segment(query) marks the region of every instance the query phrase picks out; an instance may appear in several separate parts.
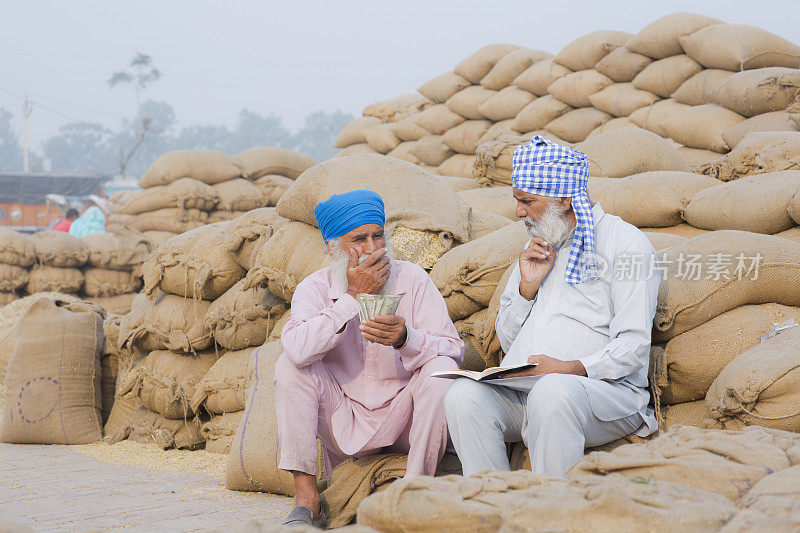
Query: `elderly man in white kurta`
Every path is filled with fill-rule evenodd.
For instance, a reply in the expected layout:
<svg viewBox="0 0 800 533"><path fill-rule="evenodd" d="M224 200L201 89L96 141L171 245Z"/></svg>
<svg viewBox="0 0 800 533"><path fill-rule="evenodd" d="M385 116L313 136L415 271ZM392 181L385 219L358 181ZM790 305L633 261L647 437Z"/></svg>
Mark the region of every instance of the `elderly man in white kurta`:
<svg viewBox="0 0 800 533"><path fill-rule="evenodd" d="M513 193L517 203L517 216L524 219L531 238L523 251L503 292L495 329L505 355L500 366L531 362L537 367L510 374L505 378L480 383L462 377L453 384L445 399L448 427L466 476L484 470L509 470L507 443L522 441L528 446L533 471L563 477L570 466L583 457L584 448L598 446L633 433L644 437L658 429L653 411L649 407L648 374L651 327L655 311L659 280L650 270L654 250L643 233L614 215L605 214L598 203L591 204L587 194L588 166L586 155L536 135L529 144L516 149L513 159Z"/></svg>

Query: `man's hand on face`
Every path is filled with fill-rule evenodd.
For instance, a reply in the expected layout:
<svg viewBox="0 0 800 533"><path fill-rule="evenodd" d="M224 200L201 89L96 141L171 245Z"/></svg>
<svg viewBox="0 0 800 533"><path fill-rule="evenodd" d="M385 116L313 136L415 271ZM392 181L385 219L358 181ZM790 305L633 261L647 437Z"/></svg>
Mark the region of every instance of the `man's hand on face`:
<svg viewBox="0 0 800 533"><path fill-rule="evenodd" d="M390 273L390 262L385 248L382 248L370 254L364 262L360 264L358 263L359 259L357 252L351 248L349 252L350 258L347 272L348 286L347 292L353 296L360 293L376 294L382 289L389 277Z"/></svg>
<svg viewBox="0 0 800 533"><path fill-rule="evenodd" d="M377 315L361 323L360 329L362 336L365 340L397 348L404 344L406 340L406 333L405 321L402 316L394 315Z"/></svg>
<svg viewBox="0 0 800 533"><path fill-rule="evenodd" d="M537 364L537 366L531 369L510 373L503 376L505 378L517 377L534 376L557 373L560 374L570 374L586 376L586 371L582 363L576 360L572 361L564 361L541 354L537 355L533 355L528 358L528 362L532 364Z"/></svg>
<svg viewBox="0 0 800 533"><path fill-rule="evenodd" d="M521 278L519 290L521 296L528 300L533 299L539 287L546 276L553 267L555 258L555 252L550 244L540 237L534 237L528 247L519 255L519 263Z"/></svg>

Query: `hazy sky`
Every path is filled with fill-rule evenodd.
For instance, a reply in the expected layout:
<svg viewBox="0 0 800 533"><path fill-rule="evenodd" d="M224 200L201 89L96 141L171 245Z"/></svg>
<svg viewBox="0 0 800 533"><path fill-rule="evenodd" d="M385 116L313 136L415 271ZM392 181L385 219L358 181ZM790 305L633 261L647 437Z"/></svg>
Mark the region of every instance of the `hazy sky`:
<svg viewBox="0 0 800 533"><path fill-rule="evenodd" d="M635 32L659 16L680 10L709 14L727 22L757 25L795 42L800 42L800 0L678 0L655 2L645 0L563 1L550 2L495 0L306 1L302 0L261 1L159 0L114 1L63 0L2 0L2 29L0 33L0 106L13 112L15 127L22 137L21 96L28 93L35 106L30 122L33 149L39 150L40 142L74 119L114 125L134 112L133 93L127 88L110 89L106 83L112 72L124 68L138 50L151 55L164 77L150 88L146 97L168 102L175 108L179 124L234 124L237 112L244 107L262 114L278 113L292 129L298 127L307 114L316 110L341 110L357 115L369 103L414 91L425 80L452 69L457 62L486 43L506 42L556 52L573 39L594 30L611 29Z"/></svg>

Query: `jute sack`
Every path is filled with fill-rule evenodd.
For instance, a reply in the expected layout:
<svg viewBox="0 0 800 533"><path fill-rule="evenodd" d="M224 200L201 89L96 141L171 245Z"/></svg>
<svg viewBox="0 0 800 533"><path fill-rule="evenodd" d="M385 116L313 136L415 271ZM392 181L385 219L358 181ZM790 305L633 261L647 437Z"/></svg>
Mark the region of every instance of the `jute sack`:
<svg viewBox="0 0 800 533"><path fill-rule="evenodd" d="M441 135L452 128L464 122L465 118L453 112L444 104L438 104L429 107L415 116L415 123L432 134L437 135Z"/></svg>
<svg viewBox="0 0 800 533"><path fill-rule="evenodd" d="M586 107L571 111L559 117L548 123L546 128L554 133L559 137L570 143L575 143L583 141L591 131L598 127L612 118L611 115L591 107Z"/></svg>
<svg viewBox="0 0 800 533"><path fill-rule="evenodd" d="M85 268L83 272L84 276L83 292L90 297L105 297L137 292L141 288L142 284L141 276L129 271L111 270L96 268Z"/></svg>
<svg viewBox="0 0 800 533"><path fill-rule="evenodd" d="M474 189L479 187L477 180L471 178L467 178L455 176L440 176L435 177L435 180L446 185L455 192Z"/></svg>
<svg viewBox="0 0 800 533"><path fill-rule="evenodd" d="M705 400L702 399L697 401L693 401L677 404L667 406L662 409L663 415L662 419L659 423L662 429L668 429L677 426L692 426L702 428L715 425L709 417L705 404Z"/></svg>
<svg viewBox="0 0 800 533"><path fill-rule="evenodd" d="M730 150L722 137L722 132L744 121L744 117L721 106L713 104L690 107L670 116L659 123L659 127L672 139L686 146L711 150L724 153Z"/></svg>
<svg viewBox="0 0 800 533"><path fill-rule="evenodd" d="M476 334L474 330L474 321L470 319L473 315L465 319L454 321L454 326L465 346L465 351L463 360L460 369L471 370L481 372L486 368L486 364L480 352ZM482 313L479 310L475 315Z"/></svg>
<svg viewBox="0 0 800 533"><path fill-rule="evenodd" d="M545 59L545 60L535 63L514 79L513 84L521 89L542 97L549 94L548 87L556 80L570 73L571 70L557 63L552 59Z"/></svg>
<svg viewBox="0 0 800 533"><path fill-rule="evenodd" d="M519 222L507 226L485 236L461 245L444 254L438 261L431 271L431 277L444 298L452 321L462 319L489 305L490 301L500 279L507 269L518 257L526 242L530 239L523 222Z"/></svg>
<svg viewBox="0 0 800 533"><path fill-rule="evenodd" d="M217 150L176 150L164 154L157 158L139 181L139 186L143 189L159 185L166 185L181 178L189 177L211 185L217 183L240 177L242 170L228 154Z"/></svg>
<svg viewBox="0 0 800 533"><path fill-rule="evenodd" d="M433 103L423 96L416 93L410 93L398 96L391 99L371 104L364 108L362 113L364 117L374 116L386 123L392 123L397 122L408 116L421 111Z"/></svg>
<svg viewBox="0 0 800 533"><path fill-rule="evenodd" d="M117 373L117 355L104 355L101 359L101 426L107 422L114 404Z"/></svg>
<svg viewBox="0 0 800 533"><path fill-rule="evenodd" d="M410 163L396 159L367 154L329 160L306 171L284 195L277 206L277 214L316 226L313 210L318 203L328 199L332 195L355 189L370 189L381 195L386 207L386 227L391 232L397 225L413 229L448 233L456 241L465 242L469 239L468 226L469 208L448 188L434 179L429 173Z"/></svg>
<svg viewBox="0 0 800 533"><path fill-rule="evenodd" d="M616 129L596 136L575 145L575 149L586 154L590 164L589 172L593 176L613 177L617 178L652 171L673 171L686 172L690 170L684 159L679 156L668 141L651 132L638 128Z"/></svg>
<svg viewBox="0 0 800 533"><path fill-rule="evenodd" d="M277 174L294 179L307 169L316 164L314 158L306 154L284 148L273 146L260 146L244 150L236 155L233 160L242 170L242 178L254 180L269 174Z"/></svg>
<svg viewBox="0 0 800 533"><path fill-rule="evenodd" d="M658 96L649 92L634 88L631 83L615 83L596 93L589 96L589 100L594 107L617 117L626 117L638 109L649 106L659 100Z"/></svg>
<svg viewBox="0 0 800 533"><path fill-rule="evenodd" d="M626 43L625 48L652 58L659 59L684 53L679 38L693 33L707 26L723 23L720 20L703 15L690 13L674 13L662 17L644 27Z"/></svg>
<svg viewBox="0 0 800 533"><path fill-rule="evenodd" d="M643 232L648 239L653 247L656 251L662 250L683 242L688 239L678 235L674 235L666 233L648 232Z"/></svg>
<svg viewBox="0 0 800 533"><path fill-rule="evenodd" d="M652 93L662 98L669 98L685 82L695 75L702 71L702 66L686 55L676 55L653 62L635 77L632 83L635 88Z"/></svg>
<svg viewBox="0 0 800 533"><path fill-rule="evenodd" d="M217 360L195 387L195 393L191 400L192 409L197 413L202 408L213 414L231 413L245 409L246 392L250 384L251 377L248 369L252 354L258 347L253 347L240 350L228 351Z"/></svg>
<svg viewBox="0 0 800 533"><path fill-rule="evenodd" d="M515 213L516 205L516 201L513 197L512 192L512 188L510 187L503 187L481 188L458 192L457 195L461 199L474 210L499 214L511 220L519 220Z"/></svg>
<svg viewBox="0 0 800 533"><path fill-rule="evenodd" d="M411 152L421 161L426 164L437 166L443 163L444 161L455 153L450 147L443 142L443 135L427 135L417 142Z"/></svg>
<svg viewBox="0 0 800 533"><path fill-rule="evenodd" d="M604 532L652 530L657 531L716 531L736 513L733 503L718 495L665 482L636 483L617 475L604 479L590 479L569 481L530 472L512 472L486 472L468 477L454 475L399 480L365 499L358 508L358 524L389 532L425 531L435 522L437 528L448 531L593 531Z"/></svg>
<svg viewBox="0 0 800 533"><path fill-rule="evenodd" d="M157 413L148 410L142 407L133 411L131 416L116 432L109 435L108 440L111 444L127 439L136 442L159 445L163 449L181 449L194 450L202 448L206 442L200 432L202 421L198 418L185 420L169 419Z"/></svg>
<svg viewBox="0 0 800 533"><path fill-rule="evenodd" d="M477 148L480 139L487 131L491 125L491 122L487 120L469 120L445 133L442 137L442 142L457 153L468 154L474 154Z"/></svg>
<svg viewBox="0 0 800 533"><path fill-rule="evenodd" d="M762 131L779 131L796 132L800 130L797 124L791 119L790 114L785 111L774 111L758 115L748 119L722 132L722 136L727 145L734 149L747 133Z"/></svg>
<svg viewBox="0 0 800 533"><path fill-rule="evenodd" d="M217 210L242 211L247 211L266 206L266 200L257 186L251 182L247 180L239 178L220 183L213 186L213 188L220 198L217 205Z"/></svg>
<svg viewBox="0 0 800 533"><path fill-rule="evenodd" d="M244 276L245 272L229 249L227 244L235 229L235 225L231 220L202 227L170 239L151 255L143 265L144 290L151 299L159 288L168 293L190 298L212 300L220 296Z"/></svg>
<svg viewBox="0 0 800 533"><path fill-rule="evenodd" d="M14 265L0 263L0 291L11 293L28 284L29 280L29 273L25 268Z"/></svg>
<svg viewBox="0 0 800 533"><path fill-rule="evenodd" d="M706 230L694 227L686 223L682 223L674 226L666 227L646 228L648 227L638 228L644 232L653 232L674 235L682 237L686 239L690 239L710 232Z"/></svg>
<svg viewBox="0 0 800 533"><path fill-rule="evenodd" d="M498 121L510 119L514 118L524 107L536 98L533 94L513 86L509 86L501 90L478 107L479 112L491 120Z"/></svg>
<svg viewBox="0 0 800 533"><path fill-rule="evenodd" d="M498 92L491 90L479 85L473 85L460 91L447 100L446 105L449 110L467 119L479 120L487 118L480 112L479 107Z"/></svg>
<svg viewBox="0 0 800 533"><path fill-rule="evenodd" d="M376 151L382 154L386 154L398 146L401 141L393 132L393 125L389 123L384 123L368 129L365 135L367 144Z"/></svg>
<svg viewBox="0 0 800 533"><path fill-rule="evenodd" d="M344 148L357 144L366 143L366 131L375 126L379 125L383 122L377 117L358 117L347 123L338 136L334 146L337 148Z"/></svg>
<svg viewBox="0 0 800 533"><path fill-rule="evenodd" d="M247 211L239 210L235 211L221 210L217 210L209 213L209 216L207 222L209 224L213 224L221 222L226 222L231 221L247 213Z"/></svg>
<svg viewBox="0 0 800 533"><path fill-rule="evenodd" d="M681 211L684 205L699 191L719 185L719 181L708 177L687 172L667 171L652 171L632 175L614 180L592 196L593 200L599 201L605 212L619 216L625 221L638 227L667 227L682 223ZM623 153L636 153L623 150ZM658 139L655 134L647 133Z"/></svg>
<svg viewBox="0 0 800 533"><path fill-rule="evenodd" d="M399 122L393 124L393 131L400 140L405 142L416 141L420 139L430 132L415 123L421 113L416 113L405 118Z"/></svg>
<svg viewBox="0 0 800 533"><path fill-rule="evenodd" d="M276 230L290 221L278 216L275 207L267 207L250 211L234 220L232 224L225 243L227 250L233 254L236 261L245 271L252 267L255 256L263 245L270 239Z"/></svg>
<svg viewBox="0 0 800 533"><path fill-rule="evenodd" d="M793 68L800 68L800 47L782 38L763 29L748 25L732 24L718 24L705 27L692 34L680 37L680 45L690 57L705 67L736 71L740 71L775 66Z"/></svg>
<svg viewBox="0 0 800 533"><path fill-rule="evenodd" d="M666 260L674 262L666 265L665 279L660 285L657 309L654 322L653 342L663 342L704 323L726 311L745 304L776 303L792 306L800 306L800 291L796 290L800 276L800 245L779 237L739 231L711 231L665 251ZM700 255L700 263L715 260L713 256L730 259L728 279L715 280L705 271L701 272L700 280L695 280L696 270L690 272L683 266L676 264L681 254L685 257Z"/></svg>
<svg viewBox="0 0 800 533"><path fill-rule="evenodd" d="M548 52L526 48L518 48L508 54L498 61L490 71L480 80L480 84L487 88L495 90L501 90L512 85L515 78L521 74L534 63L554 57Z"/></svg>
<svg viewBox="0 0 800 533"><path fill-rule="evenodd" d="M61 268L43 265L41 266L35 266L30 270L26 287L27 294L32 294L40 292L57 292L71 294L79 292L83 286L84 280L84 275L78 268Z"/></svg>
<svg viewBox="0 0 800 533"><path fill-rule="evenodd" d="M512 262L499 280L490 301L487 309L479 311L466 319L468 330L479 354L483 357L487 367L498 366L504 355L495 331L495 324L500 308L500 298L517 263Z"/></svg>
<svg viewBox="0 0 800 533"><path fill-rule="evenodd" d="M122 318L118 343L120 349L136 350L141 353L148 353L154 350L162 350L166 349L188 353L209 348L212 344L212 334L203 328L203 319L211 303L204 300L191 300L168 294L159 292L153 300L148 299L144 294L140 294L134 299L130 313Z"/></svg>
<svg viewBox="0 0 800 533"><path fill-rule="evenodd" d="M6 398L4 415L0 424L0 441L12 443L45 444L83 444L95 442L102 438L101 414L100 357L104 342L103 320L104 314L102 308L83 302L68 303L50 298L40 298L26 311L17 324L14 352L8 364L5 379Z"/></svg>
<svg viewBox="0 0 800 533"><path fill-rule="evenodd" d="M709 175L723 181L728 181L751 175L785 170L800 169L800 132L753 132L746 134L731 152L724 157L718 160L700 168L699 172Z"/></svg>
<svg viewBox="0 0 800 533"><path fill-rule="evenodd" d="M795 223L800 219L800 194L795 194L792 198L787 209L788 213ZM784 231L790 231L794 228L789 229ZM781 235L785 237L787 235Z"/></svg>
<svg viewBox="0 0 800 533"><path fill-rule="evenodd" d="M430 231L421 231L397 226L391 236L391 245L397 259L412 262L425 269L431 269L441 256L454 246L454 241L448 235Z"/></svg>
<svg viewBox="0 0 800 533"><path fill-rule="evenodd" d="M794 319L800 322L800 309L772 303L757 305L744 305L725 312L700 325L673 338L666 345L659 361L651 360L651 368L654 372L652 386L660 388L661 403L671 404L704 399L712 383L727 364L740 354L759 344L761 336L767 333L776 324Z"/></svg>
<svg viewBox="0 0 800 533"><path fill-rule="evenodd" d="M278 340L255 349L250 362L251 383L247 392L246 407L236 431L226 465L226 486L229 490L248 491L261 491L290 496L295 496L292 473L278 469L279 451L275 401L274 376L274 367L283 348ZM320 449L317 471L317 485L324 486L325 470Z"/></svg>
<svg viewBox="0 0 800 533"><path fill-rule="evenodd" d="M263 344L274 326L275 322L286 310L286 303L269 292L265 285L260 284L244 290L245 279L238 282L210 305L204 320L205 328L211 331L216 342L225 349L238 350Z"/></svg>
<svg viewBox="0 0 800 533"><path fill-rule="evenodd" d="M724 533L747 533L755 531L775 531L788 532L797 531L800 526L800 509L798 489L800 485L800 466L795 466L767 476L757 483L737 504L740 510L720 531Z"/></svg>
<svg viewBox="0 0 800 533"><path fill-rule="evenodd" d="M481 186L490 187L497 185L511 185L512 166L513 153L516 148L529 142L528 137L518 136L507 136L479 145L476 154L473 174Z"/></svg>
<svg viewBox="0 0 800 533"><path fill-rule="evenodd" d="M156 249L167 240L177 235L177 233L154 230L148 230L150 231L141 232L141 238L146 244L149 251L152 251Z"/></svg>
<svg viewBox="0 0 800 533"><path fill-rule="evenodd" d="M632 36L630 33L606 30L592 32L569 43L555 56L554 61L572 70L577 71L594 68L597 62L613 50L624 45Z"/></svg>
<svg viewBox="0 0 800 533"><path fill-rule="evenodd" d="M716 69L704 69L687 80L672 94L672 98L681 103L693 106L701 105L709 103L713 103L710 97L711 91L735 74L731 71Z"/></svg>
<svg viewBox="0 0 800 533"><path fill-rule="evenodd" d="M645 443L621 445L611 452L592 452L574 465L568 472L571 479L581 479L618 473L628 478L638 477L655 481L666 481L701 490L718 493L734 501L747 493L751 486L771 472L776 472L796 464L800 435L761 427L750 427L735 431L707 430L689 426L676 426Z"/></svg>
<svg viewBox="0 0 800 533"><path fill-rule="evenodd" d="M796 226L788 230L774 234L777 236L788 239L794 242L800 243L800 226ZM800 201L796 194L796 196L793 200L792 204L790 204L790 215L791 213L792 205L800 207L797 202Z"/></svg>
<svg viewBox="0 0 800 533"><path fill-rule="evenodd" d="M36 258L36 253L35 248L29 237L23 234L10 229L0 228L0 263L24 267L28 267L32 265Z"/></svg>
<svg viewBox="0 0 800 533"><path fill-rule="evenodd" d="M93 267L115 270L131 270L144 262L149 252L145 239L136 240L118 236L108 233L101 233L87 236L81 239L88 251L87 264Z"/></svg>
<svg viewBox="0 0 800 533"><path fill-rule="evenodd" d="M488 74L497 62L510 53L519 48L518 46L509 44L493 44L484 47L478 50L457 64L454 70L454 72L473 84L478 84L484 76Z"/></svg>
<svg viewBox="0 0 800 533"><path fill-rule="evenodd" d="M4 306L14 301L20 297L16 294L11 292L0 292L0 306Z"/></svg>
<svg viewBox="0 0 800 533"><path fill-rule="evenodd" d="M658 125L669 117L685 109L687 109L691 106L679 103L672 99L666 99L654 103L653 105L641 108L631 113L629 120L636 125L640 127L664 137L668 136L664 130Z"/></svg>
<svg viewBox="0 0 800 533"><path fill-rule="evenodd" d="M786 109L795 99L800 89L800 77L797 70L783 67L771 67L741 72L734 74L711 91L709 95L710 101L723 106L747 117L751 117L772 111L781 111Z"/></svg>
<svg viewBox="0 0 800 533"><path fill-rule="evenodd" d="M154 231L167 232L178 234L186 232L205 224L208 218L208 212L192 209L167 208L143 213L136 215L130 226L142 232Z"/></svg>
<svg viewBox="0 0 800 533"><path fill-rule="evenodd" d="M215 416L209 421L203 424L200 429L201 434L206 441L205 450L211 453L229 454L234 435L243 415L243 410L238 412L228 413Z"/></svg>
<svg viewBox="0 0 800 533"><path fill-rule="evenodd" d="M470 240L474 240L504 227L512 223L512 221L506 217L495 213L476 210L472 210L470 218Z"/></svg>
<svg viewBox="0 0 800 533"><path fill-rule="evenodd" d="M583 70L565 75L552 83L548 88L549 93L558 100L573 107L588 107L592 105L589 97L593 94L597 93L614 84L613 80L592 69L590 70Z"/></svg>
<svg viewBox="0 0 800 533"><path fill-rule="evenodd" d="M85 244L78 238L65 232L49 231L44 231L33 234L31 241L34 246L37 261L41 264L54 267L79 267L86 263L88 255Z"/></svg>
<svg viewBox="0 0 800 533"><path fill-rule="evenodd" d="M512 135L519 135L520 133L512 128L513 119L506 119L491 125L478 141L477 145L496 140L501 137Z"/></svg>
<svg viewBox="0 0 800 533"><path fill-rule="evenodd" d="M644 55L632 51L626 47L619 47L608 54L595 65L595 70L608 77L618 83L624 83L631 82L636 76L640 72L648 65L652 62L652 59Z"/></svg>
<svg viewBox="0 0 800 533"><path fill-rule="evenodd" d="M723 183L700 191L693 195L682 211L684 219L693 226L712 230L731 229L763 233L771 235L791 228L796 224L789 214L788 209L791 201L800 188L800 170L788 170L747 176L731 182Z"/></svg>
<svg viewBox="0 0 800 533"><path fill-rule="evenodd" d="M253 184L258 188L265 200L266 206L275 206L283 194L295 181L284 176L273 174L268 174L257 179Z"/></svg>
<svg viewBox="0 0 800 533"><path fill-rule="evenodd" d="M100 297L87 297L86 300L101 306L109 313L119 315L127 315L131 310L133 301L138 293L128 293L114 296Z"/></svg>
<svg viewBox="0 0 800 533"><path fill-rule="evenodd" d="M213 210L219 198L216 192L210 185L188 177L179 179L167 185L154 186L136 192L121 208L120 212L124 214L133 215L165 208L176 208L197 209L205 211Z"/></svg>
<svg viewBox="0 0 800 533"><path fill-rule="evenodd" d="M502 350L498 339L494 334L496 317L489 308L484 308L457 322L457 329L466 346L465 358L461 368L479 371L491 366L497 366L502 358ZM491 328L492 336L487 338L485 334Z"/></svg>
<svg viewBox="0 0 800 533"><path fill-rule="evenodd" d="M531 131L544 128L548 123L570 111L572 108L551 95L546 95L530 102L519 112L512 123L512 128L518 131Z"/></svg>
<svg viewBox="0 0 800 533"><path fill-rule="evenodd" d="M690 148L683 146L677 145L676 151L687 163L692 170L699 172L700 167L716 161L720 158L720 154L709 150Z"/></svg>
<svg viewBox="0 0 800 533"><path fill-rule="evenodd" d="M465 177L473 177L473 167L475 160L475 155L459 154L454 154L443 162L438 168L438 170L441 175L445 175Z"/></svg>
<svg viewBox="0 0 800 533"><path fill-rule="evenodd" d="M627 128L633 128L638 129L638 127L629 121L627 117L618 117L610 120L591 131L587 137L587 140L591 138L610 131Z"/></svg>
<svg viewBox="0 0 800 533"><path fill-rule="evenodd" d="M469 81L454 72L447 72L428 81L418 88L419 93L434 102L439 104L443 103L457 92L471 85Z"/></svg>
<svg viewBox="0 0 800 533"><path fill-rule="evenodd" d="M706 405L711 417L728 426L730 421L735 427L742 424L763 426L800 433L800 329L793 327L743 352L727 364L711 385L706 396Z"/></svg>

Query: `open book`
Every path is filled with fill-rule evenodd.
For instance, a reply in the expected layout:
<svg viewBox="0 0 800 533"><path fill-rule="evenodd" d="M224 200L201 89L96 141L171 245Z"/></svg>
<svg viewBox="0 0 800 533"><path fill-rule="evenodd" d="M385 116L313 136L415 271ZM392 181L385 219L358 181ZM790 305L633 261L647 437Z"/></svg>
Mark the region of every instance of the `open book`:
<svg viewBox="0 0 800 533"><path fill-rule="evenodd" d="M526 363L528 362L504 367L494 367L488 368L481 372L466 370L460 370L438 371L432 373L431 376L455 379L455 378L464 377L477 381L483 381L501 378L506 374L518 371L531 369L538 365L534 363Z"/></svg>

